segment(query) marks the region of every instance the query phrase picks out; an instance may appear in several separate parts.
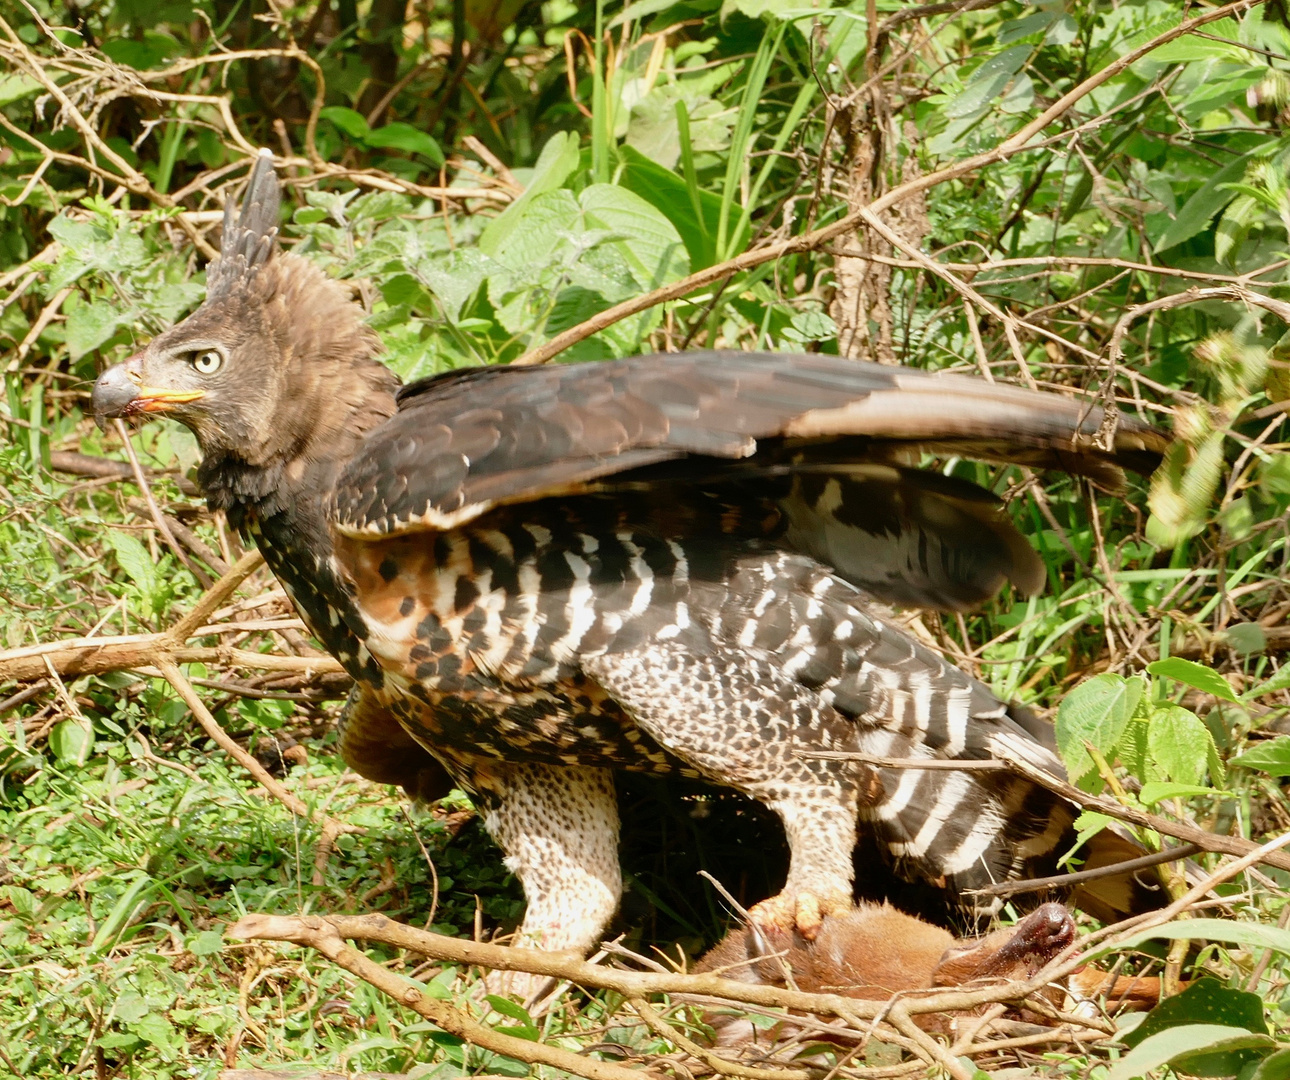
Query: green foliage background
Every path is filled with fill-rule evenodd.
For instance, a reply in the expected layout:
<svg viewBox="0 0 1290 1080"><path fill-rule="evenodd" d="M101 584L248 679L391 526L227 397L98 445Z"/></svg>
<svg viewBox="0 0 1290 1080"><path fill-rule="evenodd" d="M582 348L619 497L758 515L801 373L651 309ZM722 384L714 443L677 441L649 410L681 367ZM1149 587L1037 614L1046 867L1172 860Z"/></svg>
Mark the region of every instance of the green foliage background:
<svg viewBox="0 0 1290 1080"><path fill-rule="evenodd" d="M832 351L1084 392L1176 430L1180 441L1160 475L1113 500L1074 480L949 460L941 466L1003 494L1049 565L1049 589L1028 602L1007 594L970 620L923 619L925 631L1002 695L1055 711L1073 780L1167 815L1255 838L1290 826L1290 744L1281 731L1290 465L1282 423L1290 393L1284 319L1290 249L1290 37L1281 8L1243 7L1150 51L1060 111L1026 150L962 171L1087 80L1180 23L1179 5L1161 0L910 7L887 0L817 8L771 0L646 0L630 5L508 0L92 1L63 8L25 0L0 10L0 431L0 649L84 635L158 631L189 607L239 548L185 481L197 450L184 430L158 422L130 436L164 511L196 538L181 566L129 480L87 477L77 453L121 459L121 443L85 418L91 379L197 303L223 200L236 191L256 146L273 148L290 190L285 242L356 286L395 370L407 379L465 364L508 362L607 309L744 253L803 236L903 183L941 172L939 180L881 214L899 249L865 230L782 255L605 326L560 354L564 363L691 347ZM214 1076L223 1063L521 1074L525 1066L472 1054L313 957L223 943L219 929L245 910L384 911L425 921L437 871L436 926L458 932L515 922L520 900L486 841L441 810L409 822L386 793L345 776L327 750L339 687L192 667L221 722L272 758L292 738L310 750L288 785L369 834L343 838L317 885L311 881L316 832L259 795L213 751L165 683L144 673L1 687L0 1066L20 1075ZM666 860L636 877L626 930L695 944L719 931L717 904L659 897ZM1235 945L1201 955L1221 981L1263 995L1273 1054L1283 1031L1284 950L1261 968ZM644 1029L595 1000L560 1011L542 1036L617 1042L642 1055L666 1049ZM297 649L289 609L262 574L222 620L279 622L238 632L242 649ZM1235 893L1240 918L1284 925L1283 879L1273 871ZM1075 1051L1033 1064L1060 1073L1093 1067ZM421 973L447 994L454 972Z"/></svg>

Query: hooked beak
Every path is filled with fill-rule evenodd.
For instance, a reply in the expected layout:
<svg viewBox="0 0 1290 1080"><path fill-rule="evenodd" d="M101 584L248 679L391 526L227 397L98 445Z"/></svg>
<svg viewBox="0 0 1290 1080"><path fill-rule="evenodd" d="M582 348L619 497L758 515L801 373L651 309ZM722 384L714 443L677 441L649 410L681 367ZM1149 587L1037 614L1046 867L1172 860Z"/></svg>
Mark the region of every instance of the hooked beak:
<svg viewBox="0 0 1290 1080"><path fill-rule="evenodd" d="M94 385L91 401L96 421L100 429L105 429L108 419L132 416L141 413L166 412L175 405L193 401L205 396L202 390L180 391L142 385L141 377L130 368L130 360L104 371Z"/></svg>

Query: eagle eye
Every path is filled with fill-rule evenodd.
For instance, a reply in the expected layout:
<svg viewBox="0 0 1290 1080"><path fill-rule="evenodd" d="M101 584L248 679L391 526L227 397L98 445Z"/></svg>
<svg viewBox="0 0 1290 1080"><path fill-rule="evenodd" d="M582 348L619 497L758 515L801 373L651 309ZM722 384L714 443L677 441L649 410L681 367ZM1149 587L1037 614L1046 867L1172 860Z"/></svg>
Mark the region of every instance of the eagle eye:
<svg viewBox="0 0 1290 1080"><path fill-rule="evenodd" d="M191 360L192 367L199 373L205 375L212 375L222 366L224 359L221 353L215 350L204 350L193 353Z"/></svg>

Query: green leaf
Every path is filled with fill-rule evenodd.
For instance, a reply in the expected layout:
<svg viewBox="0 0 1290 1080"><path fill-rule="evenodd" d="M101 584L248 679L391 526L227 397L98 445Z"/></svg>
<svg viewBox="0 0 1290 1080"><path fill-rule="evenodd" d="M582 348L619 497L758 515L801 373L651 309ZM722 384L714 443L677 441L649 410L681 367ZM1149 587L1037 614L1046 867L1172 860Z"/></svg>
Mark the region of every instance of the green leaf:
<svg viewBox="0 0 1290 1080"><path fill-rule="evenodd" d="M224 940L221 932L213 930L206 930L198 933L188 944L187 951L196 956L206 956L216 954L222 951L224 947Z"/></svg>
<svg viewBox="0 0 1290 1080"><path fill-rule="evenodd" d="M1200 978L1181 993L1162 1002L1135 1028L1121 1037L1125 1045L1133 1048L1145 1043L1160 1033L1200 1026L1210 1027L1221 1026L1264 1037L1268 1031L1264 1013L1264 1003L1258 995L1228 987L1213 978ZM1248 1052L1250 1044L1240 1045L1240 1036L1229 1036L1226 1048L1221 1049L1221 1040L1196 1046L1193 1050L1175 1054L1176 1065L1187 1072L1205 1076L1232 1075L1256 1056ZM1167 1045L1163 1039L1158 1045Z"/></svg>
<svg viewBox="0 0 1290 1080"><path fill-rule="evenodd" d="M371 130L365 139L366 144L373 147L403 150L429 158L437 166L443 166L446 162L443 152L436 140L429 135L409 124L397 121L389 123L378 129Z"/></svg>
<svg viewBox="0 0 1290 1080"><path fill-rule="evenodd" d="M1138 794L1139 801L1145 806L1151 806L1166 799L1196 796L1227 796L1231 793L1210 787L1191 784L1153 781L1144 784Z"/></svg>
<svg viewBox="0 0 1290 1080"><path fill-rule="evenodd" d="M168 1018L162 1012L150 1012L138 1021L129 1025L131 1031L146 1042L163 1051L177 1049L177 1032Z"/></svg>
<svg viewBox="0 0 1290 1080"><path fill-rule="evenodd" d="M1275 674L1246 693L1242 697L1242 701L1249 701L1266 694L1290 688L1290 664L1284 664Z"/></svg>
<svg viewBox="0 0 1290 1080"><path fill-rule="evenodd" d="M1148 729L1148 748L1151 755L1164 771L1168 779L1184 785L1199 785L1204 778L1212 741L1209 731L1194 713L1179 706L1166 704L1152 708Z"/></svg>
<svg viewBox="0 0 1290 1080"><path fill-rule="evenodd" d="M1245 1080L1290 1080L1290 1049L1283 1049L1266 1057Z"/></svg>
<svg viewBox="0 0 1290 1080"><path fill-rule="evenodd" d="M1154 252L1160 253L1195 236L1207 226L1212 217L1232 201L1235 194L1223 186L1243 178L1250 154L1241 156L1213 174L1187 201L1178 212L1173 221L1154 243Z"/></svg>
<svg viewBox="0 0 1290 1080"><path fill-rule="evenodd" d="M1229 760L1229 764L1255 769L1276 777L1290 776L1290 736L1280 736L1272 740L1258 743L1248 751Z"/></svg>
<svg viewBox="0 0 1290 1080"><path fill-rule="evenodd" d="M339 106L329 106L323 108L319 115L332 123L345 134L360 141L367 141L371 130L364 117L356 111L350 108Z"/></svg>
<svg viewBox="0 0 1290 1080"><path fill-rule="evenodd" d="M40 89L42 84L33 77L18 73L9 73L0 76L0 106L8 105L29 95Z"/></svg>
<svg viewBox="0 0 1290 1080"><path fill-rule="evenodd" d="M1222 641L1236 652L1245 656L1258 654L1266 651L1267 635L1263 627L1254 621L1229 625L1220 636ZM1246 699L1249 695L1242 695L1242 700Z"/></svg>
<svg viewBox="0 0 1290 1080"><path fill-rule="evenodd" d="M133 310L123 310L104 301L93 301L78 305L68 312L65 324L67 345L70 358L75 360L97 348L112 337L118 328L131 322L134 316Z"/></svg>
<svg viewBox="0 0 1290 1080"><path fill-rule="evenodd" d="M73 718L59 721L50 731L48 738L49 745L59 763L64 766L83 767L88 760L95 744L95 737L92 727L86 722Z"/></svg>
<svg viewBox="0 0 1290 1080"><path fill-rule="evenodd" d="M1200 1073L1195 1063L1253 1059L1258 1053L1247 1054L1242 1052L1264 1050L1277 1046L1268 1035L1255 1034L1241 1028L1210 1024L1193 1024L1169 1028L1147 1038L1116 1063L1107 1074L1107 1080L1132 1080L1146 1075L1151 1069L1185 1060L1190 1064L1186 1071L1199 1075L1230 1076L1239 1070L1220 1066L1225 1071Z"/></svg>
<svg viewBox="0 0 1290 1080"><path fill-rule="evenodd" d="M1107 672L1087 680L1069 693L1059 707L1055 727L1059 750L1072 780L1077 781L1090 773L1096 766L1085 745L1090 744L1101 753L1109 754L1119 741L1142 696L1143 680L1136 678L1127 679Z"/></svg>
<svg viewBox="0 0 1290 1080"><path fill-rule="evenodd" d="M623 252L642 292L679 279L689 273L690 261L683 240L673 223L651 203L625 187L594 183L578 197L588 223L620 233L623 238L616 243Z"/></svg>
<svg viewBox="0 0 1290 1080"><path fill-rule="evenodd" d="M529 1013L519 1004L501 996L493 995L486 995L485 999L493 1010L502 1015L528 1026L533 1026L533 1020Z"/></svg>
<svg viewBox="0 0 1290 1080"><path fill-rule="evenodd" d="M995 44L1002 46L1032 35L1047 31L1051 24L1061 16L1058 10L1046 10L1003 23L995 36Z"/></svg>
<svg viewBox="0 0 1290 1080"><path fill-rule="evenodd" d="M114 1018L124 1023L135 1023L144 1018L150 1010L146 1000L140 994L130 991L124 991L116 999L113 1011Z"/></svg>
<svg viewBox="0 0 1290 1080"><path fill-rule="evenodd" d="M1108 946L1106 951L1133 949L1146 941L1158 938L1172 940L1202 940L1233 943L1256 949L1268 949L1290 956L1290 930L1263 924L1215 919L1187 919L1152 928L1133 935L1126 941L1114 947Z"/></svg>
<svg viewBox="0 0 1290 1080"><path fill-rule="evenodd" d="M1229 683L1214 671L1200 664L1178 657L1171 657L1153 662L1147 666L1148 673L1167 677L1205 693L1234 703L1238 700Z"/></svg>
<svg viewBox="0 0 1290 1080"><path fill-rule="evenodd" d="M580 159L577 136L567 132L557 132L545 144L534 167L532 177L524 193L486 227L479 236L478 249L488 256L498 256L523 218L528 204L539 195L561 188L577 167Z"/></svg>
<svg viewBox="0 0 1290 1080"><path fill-rule="evenodd" d="M966 88L943 107L944 115L953 119L968 117L981 110L1003 92L1015 75L1026 62L1032 51L1031 46L1019 45L1004 50L982 63L972 74Z"/></svg>
<svg viewBox="0 0 1290 1080"><path fill-rule="evenodd" d="M149 595L153 592L156 581L156 568L147 549L135 536L114 529L107 532L105 538L114 551L118 562L121 567L142 592Z"/></svg>

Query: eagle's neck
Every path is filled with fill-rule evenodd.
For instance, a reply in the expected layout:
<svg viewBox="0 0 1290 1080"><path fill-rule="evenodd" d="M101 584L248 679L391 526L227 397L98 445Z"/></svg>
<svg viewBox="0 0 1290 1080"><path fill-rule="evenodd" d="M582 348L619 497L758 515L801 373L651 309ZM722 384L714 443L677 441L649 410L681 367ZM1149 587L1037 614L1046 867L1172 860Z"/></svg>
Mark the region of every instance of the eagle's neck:
<svg viewBox="0 0 1290 1080"><path fill-rule="evenodd" d="M356 677L381 685L381 671L361 644L368 633L352 601L351 588L334 561L331 522L334 491L339 477L370 432L395 412L396 377L373 359L362 370L349 372L349 395L321 395L295 405L317 416L327 438L299 446L287 446L263 464L252 464L234 454L206 454L197 472L212 509L224 509L232 526L253 539L315 638ZM353 394L355 381L367 391L360 395Z"/></svg>

